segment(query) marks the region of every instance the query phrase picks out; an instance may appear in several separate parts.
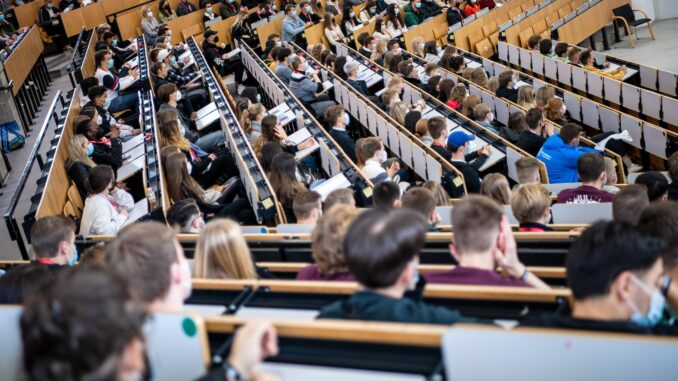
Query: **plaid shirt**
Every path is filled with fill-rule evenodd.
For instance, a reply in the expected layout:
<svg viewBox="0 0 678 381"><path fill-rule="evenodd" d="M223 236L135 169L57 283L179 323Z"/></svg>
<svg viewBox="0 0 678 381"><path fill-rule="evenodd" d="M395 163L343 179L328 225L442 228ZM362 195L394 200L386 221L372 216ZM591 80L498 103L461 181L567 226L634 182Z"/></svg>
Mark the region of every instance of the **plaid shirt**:
<svg viewBox="0 0 678 381"><path fill-rule="evenodd" d="M168 71L167 80L174 83L179 86L185 85L192 80L199 74L196 72L185 74L179 69L176 69L170 66Z"/></svg>

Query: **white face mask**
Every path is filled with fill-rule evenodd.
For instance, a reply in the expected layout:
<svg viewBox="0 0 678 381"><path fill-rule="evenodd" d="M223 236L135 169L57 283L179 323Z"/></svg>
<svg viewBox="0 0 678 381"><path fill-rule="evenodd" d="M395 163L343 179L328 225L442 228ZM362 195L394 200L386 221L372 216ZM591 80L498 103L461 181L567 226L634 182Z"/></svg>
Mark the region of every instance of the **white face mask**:
<svg viewBox="0 0 678 381"><path fill-rule="evenodd" d="M185 128L184 126L180 124L180 132L181 136L185 136L186 132Z"/></svg>
<svg viewBox="0 0 678 381"><path fill-rule="evenodd" d="M564 104L561 109L561 113L564 114L566 113L567 109L567 108Z"/></svg>
<svg viewBox="0 0 678 381"><path fill-rule="evenodd" d="M298 170L299 169L295 169L295 176L297 180L297 181L302 182L303 179L302 178Z"/></svg>
<svg viewBox="0 0 678 381"><path fill-rule="evenodd" d="M152 18L153 17L153 13L150 11L149 10L146 14L146 15L148 18Z"/></svg>
<svg viewBox="0 0 678 381"><path fill-rule="evenodd" d="M423 50L425 47L425 43L420 43L419 45L419 49Z"/></svg>
<svg viewBox="0 0 678 381"><path fill-rule="evenodd" d="M183 293L184 299L185 301L191 294L192 288L191 275L191 271L190 266L188 261L184 259L184 260L180 265L181 274L182 278L181 285Z"/></svg>
<svg viewBox="0 0 678 381"><path fill-rule="evenodd" d="M186 162L187 168L187 170L189 174L192 173L192 164L190 162Z"/></svg>
<svg viewBox="0 0 678 381"><path fill-rule="evenodd" d="M380 151L379 162L382 163L386 161L388 157L386 152L385 150L382 150Z"/></svg>
<svg viewBox="0 0 678 381"><path fill-rule="evenodd" d="M177 102L181 100L182 99L182 95L180 91L177 91L176 94L176 100Z"/></svg>

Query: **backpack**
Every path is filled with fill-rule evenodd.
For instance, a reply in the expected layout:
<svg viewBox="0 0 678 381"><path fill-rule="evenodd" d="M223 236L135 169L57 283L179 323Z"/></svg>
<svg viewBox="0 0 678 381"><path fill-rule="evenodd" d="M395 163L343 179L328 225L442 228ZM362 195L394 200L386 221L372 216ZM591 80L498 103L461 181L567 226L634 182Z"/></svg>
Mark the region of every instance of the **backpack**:
<svg viewBox="0 0 678 381"><path fill-rule="evenodd" d="M6 153L16 149L20 148L24 145L25 141L25 137L21 128L17 122L14 120L7 123L0 125L0 140L2 144L2 150Z"/></svg>

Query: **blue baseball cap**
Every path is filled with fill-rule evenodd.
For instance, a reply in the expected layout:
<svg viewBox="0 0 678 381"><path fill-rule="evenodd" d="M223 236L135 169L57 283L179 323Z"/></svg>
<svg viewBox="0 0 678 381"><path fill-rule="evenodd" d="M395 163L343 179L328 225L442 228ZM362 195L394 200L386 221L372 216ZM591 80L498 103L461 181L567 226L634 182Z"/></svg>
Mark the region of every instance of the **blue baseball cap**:
<svg viewBox="0 0 678 381"><path fill-rule="evenodd" d="M456 148L461 146L465 144L466 142L475 140L475 136L467 134L462 131L455 131L448 136L447 143L448 146Z"/></svg>

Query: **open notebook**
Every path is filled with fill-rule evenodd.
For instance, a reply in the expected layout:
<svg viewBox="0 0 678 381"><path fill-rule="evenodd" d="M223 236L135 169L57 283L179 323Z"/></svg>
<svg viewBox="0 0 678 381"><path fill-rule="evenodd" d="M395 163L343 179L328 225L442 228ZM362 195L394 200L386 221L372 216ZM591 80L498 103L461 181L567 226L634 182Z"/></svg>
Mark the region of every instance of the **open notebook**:
<svg viewBox="0 0 678 381"><path fill-rule="evenodd" d="M323 182L311 189L313 191L318 192L321 196L322 201L325 201L326 197L334 190L339 189L349 188L351 185L350 181L347 179L343 173L339 173Z"/></svg>

